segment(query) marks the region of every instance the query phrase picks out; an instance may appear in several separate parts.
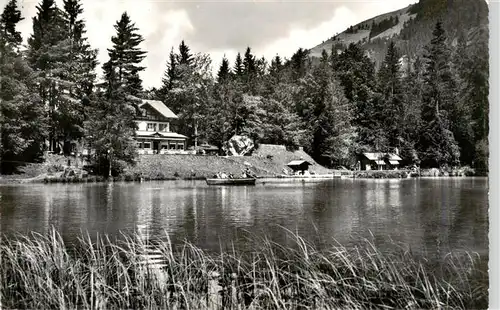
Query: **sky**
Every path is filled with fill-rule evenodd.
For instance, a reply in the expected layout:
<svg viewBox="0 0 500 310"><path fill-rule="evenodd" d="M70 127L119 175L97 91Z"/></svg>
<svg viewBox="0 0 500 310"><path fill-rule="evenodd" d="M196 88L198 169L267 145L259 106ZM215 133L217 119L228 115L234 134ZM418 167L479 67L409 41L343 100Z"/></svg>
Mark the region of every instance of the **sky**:
<svg viewBox="0 0 500 310"><path fill-rule="evenodd" d="M244 53L248 45L258 58L264 56L268 61L277 54L283 57L290 57L299 47L311 48L332 36L343 31L348 27L375 16L403 8L418 0L355 0L329 1L283 0L279 1L209 0L202 1L132 0L83 0L83 17L86 22L87 36L91 45L99 50L98 61L102 64L108 60L107 49L111 47L111 38L115 33L113 26L123 13L127 12L145 40L141 47L149 53L143 63L146 68L141 74L144 88L159 87L171 49L177 50L179 43L184 40L193 53L205 53L210 55L215 73L224 54L233 66L237 52ZM32 18L36 12L36 7L41 0L18 0L25 18L18 26L25 40L32 34ZM0 11L4 8L8 0L0 0ZM57 5L62 8L62 0L56 0ZM97 73L101 74L101 67Z"/></svg>

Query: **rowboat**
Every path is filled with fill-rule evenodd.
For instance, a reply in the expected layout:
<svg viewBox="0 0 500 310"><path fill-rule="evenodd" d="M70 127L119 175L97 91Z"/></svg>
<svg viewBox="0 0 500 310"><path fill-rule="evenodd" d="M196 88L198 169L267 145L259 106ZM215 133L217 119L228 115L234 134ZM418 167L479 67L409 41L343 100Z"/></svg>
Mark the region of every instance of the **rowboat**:
<svg viewBox="0 0 500 310"><path fill-rule="evenodd" d="M229 178L225 179L217 178L207 178L206 181L208 185L255 185L257 179L253 178Z"/></svg>

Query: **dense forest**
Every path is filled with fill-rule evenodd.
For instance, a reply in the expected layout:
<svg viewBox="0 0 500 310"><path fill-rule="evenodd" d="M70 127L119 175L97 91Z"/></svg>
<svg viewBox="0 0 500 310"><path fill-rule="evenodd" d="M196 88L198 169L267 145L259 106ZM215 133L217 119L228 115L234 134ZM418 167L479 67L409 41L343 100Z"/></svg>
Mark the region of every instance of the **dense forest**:
<svg viewBox="0 0 500 310"><path fill-rule="evenodd" d="M81 17L83 9L81 0L64 0L62 8L57 7L54 0L40 0L33 23L33 30L24 48L17 25L23 18L15 0L10 0L3 10L0 19L0 100L1 165L3 173L10 173L19 164L42 161L45 150L70 154L75 141L81 147L90 147L96 151L95 160L105 173L112 161L115 173L135 160L136 152L133 137L135 130L134 117L141 112L137 105L140 97L161 100L179 116L178 131L190 137L191 145L207 142L220 147L234 134L248 135L257 143L283 144L292 149L301 146L320 163L329 167L354 167L356 155L364 151L392 152L397 146L407 165L416 164L425 167L439 167L467 165L486 172L488 165L488 52L479 53L464 39L452 45L440 21L435 24L422 56L410 59L410 67L401 68L400 60L403 55L394 42L389 43L384 60L377 70L374 63L359 45L351 44L340 53L323 51L320 59L312 59L307 50L300 48L289 59L278 56L270 60L257 57L249 47L233 61L224 58L216 73L212 75L211 58L204 53L194 53L184 41L171 51L160 88L144 90L139 73L145 69L140 63L148 54L138 46L144 39L128 14L124 13L114 26L116 32L110 41L109 60L102 65L103 73L102 82L97 82L97 51L91 47L85 35L85 23Z"/></svg>

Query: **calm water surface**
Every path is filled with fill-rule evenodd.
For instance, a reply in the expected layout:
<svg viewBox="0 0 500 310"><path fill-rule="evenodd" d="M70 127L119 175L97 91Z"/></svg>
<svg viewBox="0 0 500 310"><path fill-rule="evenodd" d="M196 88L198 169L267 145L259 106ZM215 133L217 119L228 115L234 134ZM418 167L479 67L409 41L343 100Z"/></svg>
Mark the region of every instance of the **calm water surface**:
<svg viewBox="0 0 500 310"><path fill-rule="evenodd" d="M147 229L150 235L164 237L166 233L175 242L187 240L209 250L219 250L221 245L234 245L244 247L249 236L264 235L282 244L291 243L284 228L297 232L302 236L321 245L336 241L346 245L353 244L364 238L374 239L382 244L390 239L403 243L421 253L444 253L451 250L471 250L488 257L488 178L430 178L426 179L385 180L331 180L318 183L258 184L254 186L232 187L209 187L202 181L178 181L104 184L0 185L0 232L5 234L34 231L44 233L55 227L66 240L72 240L82 232L89 232L92 236L103 233L119 235L120 231L128 232Z"/></svg>

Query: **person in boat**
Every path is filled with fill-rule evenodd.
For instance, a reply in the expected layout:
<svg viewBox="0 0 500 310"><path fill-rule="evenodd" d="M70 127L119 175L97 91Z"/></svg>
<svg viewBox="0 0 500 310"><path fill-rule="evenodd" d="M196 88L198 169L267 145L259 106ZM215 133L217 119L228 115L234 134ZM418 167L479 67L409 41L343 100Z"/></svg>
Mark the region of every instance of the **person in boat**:
<svg viewBox="0 0 500 310"><path fill-rule="evenodd" d="M243 174L245 175L244 178L253 178L254 176L253 174L248 167L244 170Z"/></svg>
<svg viewBox="0 0 500 310"><path fill-rule="evenodd" d="M235 176L231 173L229 173L228 177L230 178L228 179L233 179L234 177Z"/></svg>
<svg viewBox="0 0 500 310"><path fill-rule="evenodd" d="M228 177L228 175L224 172L221 173L221 178L223 179L227 179Z"/></svg>

